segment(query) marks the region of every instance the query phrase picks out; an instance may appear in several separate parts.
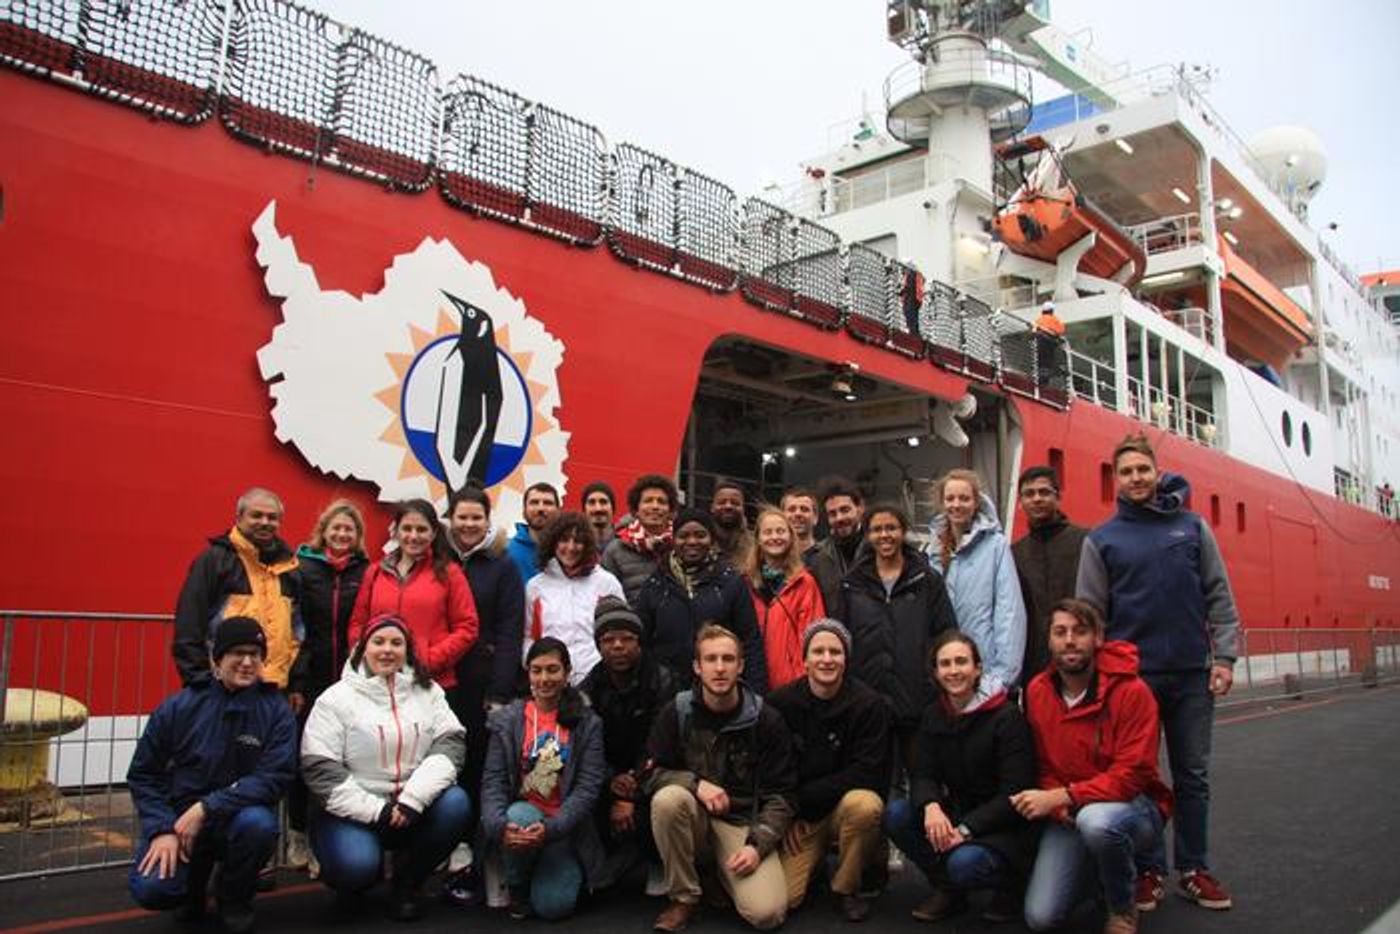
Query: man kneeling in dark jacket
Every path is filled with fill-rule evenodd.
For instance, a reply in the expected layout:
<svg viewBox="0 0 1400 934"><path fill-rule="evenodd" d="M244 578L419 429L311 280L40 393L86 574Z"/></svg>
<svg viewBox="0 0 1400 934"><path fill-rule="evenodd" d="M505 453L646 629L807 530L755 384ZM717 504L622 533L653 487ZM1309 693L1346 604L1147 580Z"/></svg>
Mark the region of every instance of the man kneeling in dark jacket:
<svg viewBox="0 0 1400 934"><path fill-rule="evenodd" d="M890 784L890 711L886 700L861 682L846 678L852 636L839 621L820 618L809 625L802 636L806 676L775 690L767 700L782 713L794 738L798 781L797 799L798 817L788 832L781 853L790 910L802 903L816 867L823 862L832 837L839 842L838 864L830 884L838 912L848 921L863 921L869 914L869 903L858 894L863 867L877 854L880 842L884 791Z"/></svg>
<svg viewBox="0 0 1400 934"><path fill-rule="evenodd" d="M255 923L251 905L259 869L268 861L276 846L278 827L275 807L290 785L296 769L296 722L289 705L275 685L260 681L268 643L259 622L248 617L231 617L216 625L210 653L214 680L198 681L165 700L155 711L139 741L126 779L141 826L141 838L129 877L130 892L139 905L156 910L177 909L182 920L195 920L204 913L206 886L215 862L222 864L218 888L220 915L227 931L248 932Z"/></svg>

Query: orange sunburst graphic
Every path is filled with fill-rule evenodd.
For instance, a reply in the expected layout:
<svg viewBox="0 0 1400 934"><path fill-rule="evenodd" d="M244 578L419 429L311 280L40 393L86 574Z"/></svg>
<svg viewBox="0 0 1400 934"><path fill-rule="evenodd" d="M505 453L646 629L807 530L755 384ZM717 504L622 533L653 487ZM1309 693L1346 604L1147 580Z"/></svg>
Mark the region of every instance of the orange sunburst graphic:
<svg viewBox="0 0 1400 934"><path fill-rule="evenodd" d="M412 350L405 352L386 352L384 356L395 376L395 382L374 393L374 398L394 415L380 436L381 440L402 449L398 473L399 479L421 478L426 484L430 501L439 501L447 496L447 487L422 464L411 448L401 419L401 404L404 382L419 355L436 341L457 336L461 328L460 323L447 308L439 306L435 325L432 332L411 324L407 327ZM549 463L540 443L541 438L560 427L543 402L550 389L548 385L527 377L525 381L532 411L530 438L520 460L508 475L494 485L501 490L510 490L522 496L527 485L523 468ZM513 352L509 324L495 329L496 348L510 357L520 374L529 374L535 354L527 351Z"/></svg>

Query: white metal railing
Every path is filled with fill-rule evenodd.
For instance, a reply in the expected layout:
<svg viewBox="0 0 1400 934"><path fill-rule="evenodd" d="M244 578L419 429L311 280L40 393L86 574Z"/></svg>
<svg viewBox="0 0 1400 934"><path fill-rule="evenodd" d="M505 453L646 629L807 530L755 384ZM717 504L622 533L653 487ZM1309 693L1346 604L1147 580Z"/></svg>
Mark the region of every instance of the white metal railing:
<svg viewBox="0 0 1400 934"><path fill-rule="evenodd" d="M941 48L936 51L936 61L929 66L916 59L911 59L893 69L884 82L884 94L887 113L897 104L917 94L965 85L989 85L1002 88L1027 101L1032 99L1033 72L1019 57L1009 52L982 47L953 49Z"/></svg>
<svg viewBox="0 0 1400 934"><path fill-rule="evenodd" d="M1126 381L1128 390L1127 414L1208 447L1217 447L1221 442L1217 421L1213 413L1157 386L1145 386L1137 377L1127 376Z"/></svg>
<svg viewBox="0 0 1400 934"><path fill-rule="evenodd" d="M1117 409L1116 373L1112 366L1070 349L1068 353L1072 386L1077 397L1111 409Z"/></svg>
<svg viewBox="0 0 1400 934"><path fill-rule="evenodd" d="M1042 287L1038 280L1007 286L1002 284L1003 276L990 276L973 279L962 279L955 282L955 288L977 298L992 308L1001 310L1034 308L1040 301L1042 295L1049 295L1049 290Z"/></svg>
<svg viewBox="0 0 1400 934"><path fill-rule="evenodd" d="M1141 246L1147 255L1170 252L1203 242L1199 212L1190 212L1177 215L1163 217L1126 228L1126 232Z"/></svg>
<svg viewBox="0 0 1400 934"><path fill-rule="evenodd" d="M1214 346L1216 335L1219 331L1218 322L1208 309L1196 306L1171 309L1163 309L1149 303L1148 306L1166 319L1200 340L1209 345Z"/></svg>

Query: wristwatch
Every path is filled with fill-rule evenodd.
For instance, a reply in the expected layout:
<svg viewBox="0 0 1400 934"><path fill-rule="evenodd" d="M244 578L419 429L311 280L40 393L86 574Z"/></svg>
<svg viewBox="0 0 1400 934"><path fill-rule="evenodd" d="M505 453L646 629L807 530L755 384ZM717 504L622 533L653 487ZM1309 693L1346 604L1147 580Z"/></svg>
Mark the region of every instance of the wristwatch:
<svg viewBox="0 0 1400 934"><path fill-rule="evenodd" d="M965 841L972 840L973 834L965 823L960 823L955 829L963 838Z"/></svg>

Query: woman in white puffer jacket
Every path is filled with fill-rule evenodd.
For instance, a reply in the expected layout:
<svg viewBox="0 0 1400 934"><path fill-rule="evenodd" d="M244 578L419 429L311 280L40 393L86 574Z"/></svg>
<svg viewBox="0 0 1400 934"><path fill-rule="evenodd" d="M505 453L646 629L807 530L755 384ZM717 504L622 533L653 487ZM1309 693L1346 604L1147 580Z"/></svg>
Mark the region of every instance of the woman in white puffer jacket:
<svg viewBox="0 0 1400 934"><path fill-rule="evenodd" d="M460 841L470 816L471 802L455 780L465 758L465 733L442 691L416 664L409 627L393 615L382 615L368 621L339 681L321 694L311 712L302 739L301 763L304 780L317 803L310 820L310 840L325 882L341 893L361 892L378 880L384 850L394 851L392 915L407 921L422 916L420 892L423 881Z"/></svg>
<svg viewBox="0 0 1400 934"><path fill-rule="evenodd" d="M564 512L557 516L541 533L537 548L542 570L527 582L525 600L526 613L522 661L535 641L546 636L557 638L565 644L574 664L570 676L570 686L577 687L601 658L593 637L595 612L599 599L608 595L624 598L623 588L615 576L599 565L599 555L594 534L585 515L574 512Z"/></svg>

